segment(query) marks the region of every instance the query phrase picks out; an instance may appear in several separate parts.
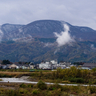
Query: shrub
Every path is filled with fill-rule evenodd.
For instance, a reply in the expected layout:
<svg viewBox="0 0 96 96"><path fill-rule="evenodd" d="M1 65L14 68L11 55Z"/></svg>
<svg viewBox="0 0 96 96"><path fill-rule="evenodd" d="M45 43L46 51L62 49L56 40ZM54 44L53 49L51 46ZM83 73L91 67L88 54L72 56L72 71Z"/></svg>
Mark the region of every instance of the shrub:
<svg viewBox="0 0 96 96"><path fill-rule="evenodd" d="M62 95L62 93L61 89L56 89L58 90L53 90L51 94L48 96L64 96L66 95Z"/></svg>
<svg viewBox="0 0 96 96"><path fill-rule="evenodd" d="M96 84L96 79L90 82L93 84Z"/></svg>
<svg viewBox="0 0 96 96"><path fill-rule="evenodd" d="M35 89L35 91L34 89L32 93L35 95L36 95L40 93L39 90Z"/></svg>
<svg viewBox="0 0 96 96"><path fill-rule="evenodd" d="M19 88L19 93L23 95L24 94L28 94L28 90L27 90L23 88L21 88L20 90Z"/></svg>
<svg viewBox="0 0 96 96"><path fill-rule="evenodd" d="M70 78L69 81L71 82L80 83L84 83L84 79L82 78Z"/></svg>
<svg viewBox="0 0 96 96"><path fill-rule="evenodd" d="M84 83L84 79L82 78L77 78L77 81L75 82L80 83Z"/></svg>
<svg viewBox="0 0 96 96"><path fill-rule="evenodd" d="M48 89L50 90L61 89L62 89L62 86L57 83L56 84L50 85Z"/></svg>
<svg viewBox="0 0 96 96"><path fill-rule="evenodd" d="M41 80L37 83L37 87L42 90L47 89L47 85L42 81Z"/></svg>
<svg viewBox="0 0 96 96"><path fill-rule="evenodd" d="M33 87L33 84L28 84L28 87L31 88Z"/></svg>
<svg viewBox="0 0 96 96"><path fill-rule="evenodd" d="M22 83L23 84L20 84L21 89L22 88L26 88L27 87L26 84Z"/></svg>
<svg viewBox="0 0 96 96"><path fill-rule="evenodd" d="M77 94L78 93L80 92L80 86L79 85L77 86L72 86L70 90L74 92L73 93Z"/></svg>
<svg viewBox="0 0 96 96"><path fill-rule="evenodd" d="M69 92L70 91L70 87L66 85L62 87L62 91Z"/></svg>
<svg viewBox="0 0 96 96"><path fill-rule="evenodd" d="M51 90L55 90L56 88L52 85L50 85L48 89Z"/></svg>
<svg viewBox="0 0 96 96"><path fill-rule="evenodd" d="M96 67L91 70L94 72L96 72Z"/></svg>
<svg viewBox="0 0 96 96"><path fill-rule="evenodd" d="M11 90L7 90L6 92L6 96L20 96L20 95L19 91L10 89Z"/></svg>
<svg viewBox="0 0 96 96"><path fill-rule="evenodd" d="M96 87L94 86L90 86L89 89L91 93L96 93Z"/></svg>

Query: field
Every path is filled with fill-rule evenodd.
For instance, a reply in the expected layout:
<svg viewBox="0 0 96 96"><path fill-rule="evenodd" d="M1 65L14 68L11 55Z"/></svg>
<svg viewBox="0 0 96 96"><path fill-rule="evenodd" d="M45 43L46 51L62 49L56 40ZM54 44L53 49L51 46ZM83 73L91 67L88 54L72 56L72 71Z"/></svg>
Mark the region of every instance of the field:
<svg viewBox="0 0 96 96"><path fill-rule="evenodd" d="M5 77L17 77L15 78L19 77L17 78L24 76L29 76L29 79L32 81L36 81L43 80L41 81L46 82L61 83L71 83L75 84L73 83L80 84L96 84L96 68L95 68L91 70L83 70L79 68L77 69L76 67L72 67L69 69L61 69L57 68L59 69L53 71L51 70L35 70L30 72L30 70L22 70L24 69L18 70L14 69L10 70L11 69L5 70L0 70L0 78Z"/></svg>
<svg viewBox="0 0 96 96"><path fill-rule="evenodd" d="M77 69L76 67L72 67L69 69L58 69L53 71L49 70L35 70L30 72L30 70L18 70L14 69L10 70L0 70L0 77L19 77L17 78L24 76L29 76L29 80L32 81L37 81L38 83L36 85L32 84L16 83L0 83L0 96L72 96L96 96L96 87L90 85L95 85L96 83L96 68L95 68L91 70L87 70ZM65 85L65 86L58 85L58 83L63 83L74 84L78 84L78 86L69 86ZM52 82L55 84L53 85L47 85L43 82ZM82 86L79 84L89 84L89 86Z"/></svg>
<svg viewBox="0 0 96 96"><path fill-rule="evenodd" d="M51 85L46 85L44 82L40 81L36 84L38 85L31 84L17 83L19 84L15 83L3 83L1 84L0 82L0 96L72 96L70 95L75 96L96 96L96 87L92 86L82 87L84 86L61 86L56 83L57 84Z"/></svg>

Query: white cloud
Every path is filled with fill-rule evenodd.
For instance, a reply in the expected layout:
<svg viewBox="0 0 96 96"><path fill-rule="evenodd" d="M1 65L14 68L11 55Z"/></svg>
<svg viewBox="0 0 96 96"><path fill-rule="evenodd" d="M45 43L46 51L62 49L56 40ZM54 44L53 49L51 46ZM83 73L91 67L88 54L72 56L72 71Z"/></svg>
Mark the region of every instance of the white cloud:
<svg viewBox="0 0 96 96"><path fill-rule="evenodd" d="M1 42L3 35L4 35L1 29L0 30L0 42Z"/></svg>
<svg viewBox="0 0 96 96"><path fill-rule="evenodd" d="M94 44L91 44L91 49L96 50L96 47L95 49Z"/></svg>
<svg viewBox="0 0 96 96"><path fill-rule="evenodd" d="M69 44L73 42L74 42L74 40L70 35L68 31L69 31L69 29L68 25L64 24L64 27L65 31L60 33L61 34L55 33L57 32L54 33L57 38L56 42L57 42L59 47L65 45L65 44Z"/></svg>
<svg viewBox="0 0 96 96"><path fill-rule="evenodd" d="M96 29L96 9L96 1L94 0L0 0L0 24L8 23L25 24L29 23L36 20L47 19L63 20L70 23L75 25L88 26L93 28Z"/></svg>

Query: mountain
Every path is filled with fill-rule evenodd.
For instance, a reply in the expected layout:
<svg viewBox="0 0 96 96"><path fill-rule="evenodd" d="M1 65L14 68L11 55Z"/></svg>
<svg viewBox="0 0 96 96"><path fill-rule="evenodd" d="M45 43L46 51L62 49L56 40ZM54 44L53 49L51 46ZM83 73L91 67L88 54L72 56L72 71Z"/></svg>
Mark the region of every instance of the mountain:
<svg viewBox="0 0 96 96"><path fill-rule="evenodd" d="M0 40L3 41L11 40L18 37L19 35L20 37L20 33L18 36L18 32L20 29L20 28L24 27L22 25L8 24L3 24L0 29ZM16 33L16 31L17 31L17 32Z"/></svg>
<svg viewBox="0 0 96 96"><path fill-rule="evenodd" d="M88 27L84 27L74 26L68 23L63 21L51 20L38 20L40 21L35 21L26 25L22 25L8 24L3 24L0 29L0 31L1 41L8 40L15 40L23 38L47 38L45 39L52 38L50 39L54 38L52 39L56 38L54 34L54 32L61 33L61 31L64 31L64 24L67 24L68 25L70 29L69 33L72 34L70 35L75 37L75 39L79 40L79 39L91 41L92 39L92 41L96 40L95 35L96 37L96 30L94 30Z"/></svg>
<svg viewBox="0 0 96 96"><path fill-rule="evenodd" d="M23 61L28 62L26 61L30 62L29 61L35 62L39 62L43 60L48 61L53 60L57 59L55 60L62 61L81 62L96 62L96 42L88 41L82 41L76 42L71 45L67 45L67 44L60 47L58 47L56 43L43 43L39 41L31 41L29 42L9 42L11 43L6 42L0 43L0 59L2 60L7 59L13 62L19 61Z"/></svg>
<svg viewBox="0 0 96 96"><path fill-rule="evenodd" d="M96 30L94 30L88 27L74 26L65 21L49 20L39 20L30 23L26 25L10 24L4 24L0 26L0 42L1 40L0 47L0 59L2 60L7 59L13 62L20 61L30 62L29 61L35 62L39 62L43 60L50 61L48 60L56 59L59 61L69 61L73 62L77 61L88 62L96 62L95 58L96 56ZM59 34L61 34L61 32L65 31L64 26L64 24L67 24L69 27L69 33L72 38L74 38L74 42L71 42L71 44L66 44L58 47L58 43L56 42L57 38L55 34L54 34L55 32Z"/></svg>

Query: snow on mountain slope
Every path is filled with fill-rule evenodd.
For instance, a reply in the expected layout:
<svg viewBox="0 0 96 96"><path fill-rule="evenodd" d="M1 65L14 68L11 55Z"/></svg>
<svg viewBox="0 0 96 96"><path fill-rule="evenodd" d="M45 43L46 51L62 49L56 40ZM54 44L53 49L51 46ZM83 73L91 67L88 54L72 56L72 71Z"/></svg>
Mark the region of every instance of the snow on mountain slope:
<svg viewBox="0 0 96 96"><path fill-rule="evenodd" d="M32 40L30 39L37 38L56 38L54 34L54 32L58 33L59 35L63 30L64 32L64 26L62 25L66 24L68 25L70 30L69 31L69 32L72 37L75 36L73 37L77 40L87 40L91 41L96 40L96 31L88 27L84 27L74 26L68 23L63 21L51 20L38 20L40 21L35 21L26 25L22 25L10 24L3 24L0 29L0 41L15 40L15 41L18 40L22 40L20 39L24 40L26 37L26 41L28 39Z"/></svg>

